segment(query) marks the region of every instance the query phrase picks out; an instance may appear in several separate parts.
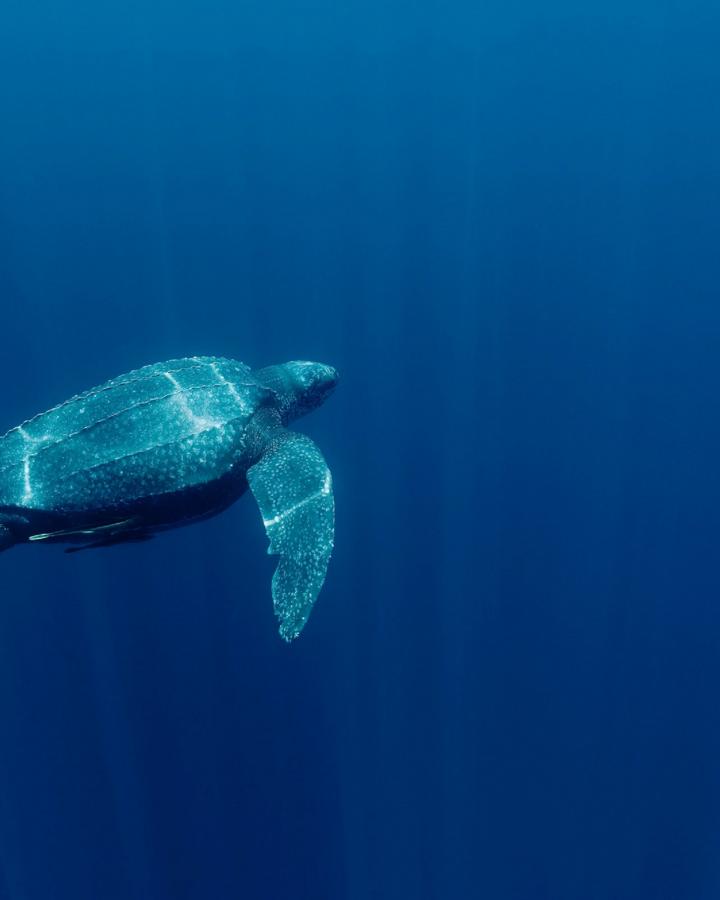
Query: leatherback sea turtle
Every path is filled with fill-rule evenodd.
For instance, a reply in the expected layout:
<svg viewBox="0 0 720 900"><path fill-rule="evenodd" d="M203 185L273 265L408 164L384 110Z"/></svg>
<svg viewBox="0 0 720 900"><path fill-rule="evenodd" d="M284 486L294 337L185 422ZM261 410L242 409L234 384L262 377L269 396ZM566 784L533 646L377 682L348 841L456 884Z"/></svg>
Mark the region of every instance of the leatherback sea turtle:
<svg viewBox="0 0 720 900"><path fill-rule="evenodd" d="M280 556L271 586L282 637L290 641L301 632L325 577L334 539L334 505L331 474L320 451L309 438L286 429L286 424L320 405L336 385L338 373L330 366L300 360L256 370L231 359L192 357L147 366L103 384L21 424L0 438L0 551L18 543L71 542L74 550L148 539L153 533L212 516L232 504L249 486L259 506L270 543L268 552Z"/></svg>

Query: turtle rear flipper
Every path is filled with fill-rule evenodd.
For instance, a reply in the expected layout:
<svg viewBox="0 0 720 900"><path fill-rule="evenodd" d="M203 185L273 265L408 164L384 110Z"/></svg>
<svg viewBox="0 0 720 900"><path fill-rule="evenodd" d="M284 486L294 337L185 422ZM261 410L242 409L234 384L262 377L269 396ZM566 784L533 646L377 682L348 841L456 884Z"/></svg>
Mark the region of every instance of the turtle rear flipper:
<svg viewBox="0 0 720 900"><path fill-rule="evenodd" d="M63 542L75 540L86 542L106 541L123 536L137 524L135 518L130 518L98 526L64 529L50 532L31 534L28 539L31 542Z"/></svg>
<svg viewBox="0 0 720 900"><path fill-rule="evenodd" d="M152 534L141 527L136 518L129 518L104 525L79 528L66 529L50 532L31 534L28 539L30 543L43 542L53 543L64 542L71 542L79 545L66 548L65 553L75 553L81 550L112 546L121 543L145 541L151 538Z"/></svg>
<svg viewBox="0 0 720 900"><path fill-rule="evenodd" d="M267 553L280 555L272 583L272 592L275 612L280 621L280 634L287 642L297 637L306 623L315 600L323 584L334 541L334 505L331 474L319 449L309 438L279 428L270 448L248 472L248 482L260 509L270 544Z"/></svg>

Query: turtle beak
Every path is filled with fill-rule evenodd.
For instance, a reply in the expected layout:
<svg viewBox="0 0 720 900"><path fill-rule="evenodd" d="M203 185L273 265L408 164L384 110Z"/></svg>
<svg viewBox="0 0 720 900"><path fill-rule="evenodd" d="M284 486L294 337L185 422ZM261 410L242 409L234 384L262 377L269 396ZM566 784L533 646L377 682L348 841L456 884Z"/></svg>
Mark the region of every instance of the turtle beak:
<svg viewBox="0 0 720 900"><path fill-rule="evenodd" d="M333 366L323 366L324 372L324 382L329 385L329 390L333 390L336 386L339 380L339 373Z"/></svg>
<svg viewBox="0 0 720 900"><path fill-rule="evenodd" d="M294 386L296 401L302 411L298 413L300 415L322 404L334 389L338 381L338 371L331 366L320 363L305 361L292 361L286 365Z"/></svg>
<svg viewBox="0 0 720 900"><path fill-rule="evenodd" d="M322 365L318 374L317 390L324 400L335 388L339 379L339 375L336 369L332 366Z"/></svg>

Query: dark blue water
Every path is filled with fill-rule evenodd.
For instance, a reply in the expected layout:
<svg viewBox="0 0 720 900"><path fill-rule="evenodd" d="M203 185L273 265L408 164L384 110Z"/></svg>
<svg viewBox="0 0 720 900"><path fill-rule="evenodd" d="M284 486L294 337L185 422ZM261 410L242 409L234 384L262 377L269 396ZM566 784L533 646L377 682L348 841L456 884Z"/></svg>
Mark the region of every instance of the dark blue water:
<svg viewBox="0 0 720 900"><path fill-rule="evenodd" d="M278 639L268 590L273 565L252 496L212 521L138 545L66 556L57 548L18 547L0 558L0 897L4 900L276 900L716 900L720 895L720 582L719 375L720 309L720 13L711 2L570 3L231 2L42 4L5 0L0 18L0 429L141 364L188 354L228 355L257 366L299 357L338 366L343 382L325 407L297 424L322 447L336 478L337 543L326 586L303 636L290 647Z"/></svg>

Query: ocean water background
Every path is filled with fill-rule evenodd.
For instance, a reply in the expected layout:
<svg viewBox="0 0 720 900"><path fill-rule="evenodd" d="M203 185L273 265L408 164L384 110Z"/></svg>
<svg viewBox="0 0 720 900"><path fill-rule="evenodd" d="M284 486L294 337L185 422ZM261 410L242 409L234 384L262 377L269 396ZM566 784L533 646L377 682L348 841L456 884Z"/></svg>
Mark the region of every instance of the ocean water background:
<svg viewBox="0 0 720 900"><path fill-rule="evenodd" d="M140 545L66 556L58 548L17 548L0 557L0 897L9 900L277 900L665 900L715 900L720 894L720 643L718 346L720 338L720 11L711 2L552 3L316 2L4 2L0 22L0 430L124 370L165 358L197 354L228 355L258 366L300 357L337 365L343 381L326 406L296 425L321 445L336 478L337 545L325 588L302 638L288 647L277 638L269 595L272 562L251 496L214 520Z"/></svg>

